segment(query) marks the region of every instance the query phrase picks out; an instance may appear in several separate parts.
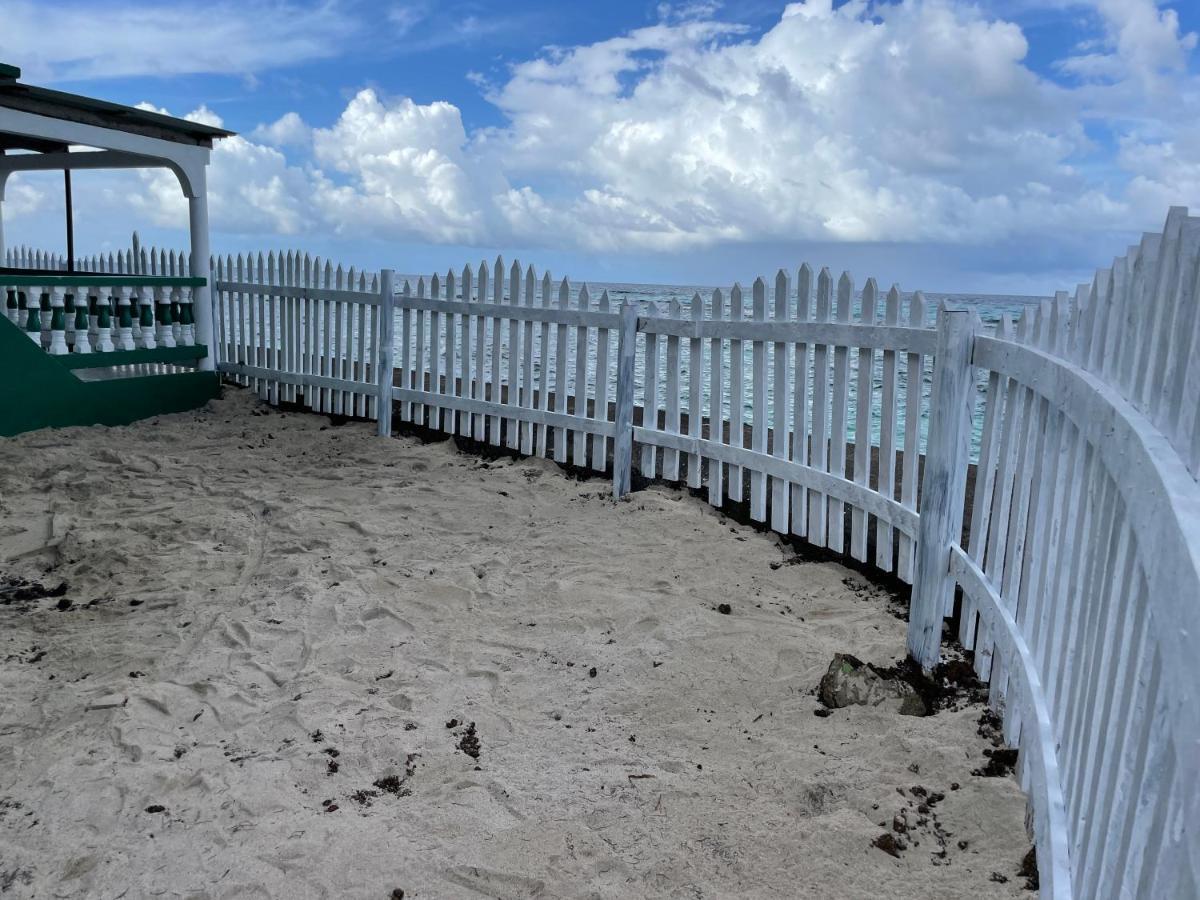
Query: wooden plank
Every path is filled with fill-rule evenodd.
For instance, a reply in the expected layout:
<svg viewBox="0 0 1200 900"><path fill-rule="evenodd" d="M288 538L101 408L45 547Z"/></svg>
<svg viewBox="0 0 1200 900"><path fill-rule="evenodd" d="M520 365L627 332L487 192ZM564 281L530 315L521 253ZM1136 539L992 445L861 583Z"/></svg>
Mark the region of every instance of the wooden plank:
<svg viewBox="0 0 1200 900"><path fill-rule="evenodd" d="M413 377L409 387L415 390L423 390L426 382L427 359L426 346L427 321L428 314L423 309L414 309L415 319L414 352L414 366ZM425 425L425 406L421 403L415 401L412 405L412 421L419 426ZM422 298L426 290L424 277L420 276L417 281L416 292L416 297Z"/></svg>
<svg viewBox="0 0 1200 900"><path fill-rule="evenodd" d="M564 416L567 410L568 384L568 347L567 338L568 326L560 324L557 329L555 360L555 410ZM567 462L567 432L563 429L555 428L554 459L561 464ZM563 278L559 287L558 298L558 309L565 310L569 307L569 284L566 278Z"/></svg>
<svg viewBox="0 0 1200 900"><path fill-rule="evenodd" d="M898 415L898 358L895 350L883 350L882 357L880 415L880 431L877 482L879 492L890 499L895 499L896 445L896 431ZM878 522L876 528L876 566L888 573L894 568L894 530ZM893 284L888 293L885 305L885 324L892 326L899 325L901 301L899 287Z"/></svg>
<svg viewBox="0 0 1200 900"><path fill-rule="evenodd" d="M608 421L609 389L609 359L610 355L609 338L610 329L600 327L597 331L597 348L595 366L595 397L594 418L604 421ZM592 468L597 471L603 471L607 468L608 450L608 441L606 437L599 435L592 438ZM608 292L604 290L599 300L599 311L610 312L610 303ZM630 436L632 427L632 408L630 414Z"/></svg>
<svg viewBox="0 0 1200 900"><path fill-rule="evenodd" d="M724 398L723 359L723 340L714 337L709 343L709 440L727 443L723 406ZM710 505L719 508L723 505L724 497L723 463L719 459L707 458L708 496ZM723 293L719 290L713 290L710 317L715 320L723 319L727 315Z"/></svg>
<svg viewBox="0 0 1200 900"><path fill-rule="evenodd" d="M550 360L549 325L543 321L540 326L539 359L539 376L538 405L541 410L549 410L549 382ZM546 271L543 275L541 293L541 306L544 310L550 308L552 300L552 279L550 271ZM539 457L546 457L548 446L548 436L546 427L541 427L537 430L536 453Z"/></svg>
<svg viewBox="0 0 1200 900"><path fill-rule="evenodd" d="M659 368L658 335L649 332L645 337L644 364L643 427L657 431L659 406L658 391ZM651 479L656 478L656 446L649 444L643 444L640 466L641 476Z"/></svg>
<svg viewBox="0 0 1200 900"><path fill-rule="evenodd" d="M524 311L526 317L523 324L523 381L520 401L523 407L532 409L535 405L533 388L534 360L533 354L534 344L534 321L527 317L535 302L535 293L536 277L534 269L531 264L526 271L524 285ZM534 451L532 423L522 419L520 452L530 456Z"/></svg>
<svg viewBox="0 0 1200 900"><path fill-rule="evenodd" d="M489 397L494 404L500 404L503 386L501 372L501 363L503 352L503 339L502 324L499 314L504 301L504 264L501 256L497 256L493 271L493 293L489 324L491 332L491 383ZM498 416L489 417L488 442L495 446L501 446L502 421Z"/></svg>
<svg viewBox="0 0 1200 900"><path fill-rule="evenodd" d="M473 368L474 357L472 351L472 319L469 313L462 315L459 336L460 386L460 396L477 397L478 386L483 376L482 370L476 364ZM470 264L465 264L462 271L459 290L464 306L470 303L474 286L474 279ZM479 418L469 415L460 415L458 433L462 436L469 437L473 436L473 418Z"/></svg>
<svg viewBox="0 0 1200 900"><path fill-rule="evenodd" d="M400 357L401 385L408 388L414 388L412 349L413 310L401 307ZM402 422L412 422L412 405L410 401L405 401L400 404L400 417ZM401 296L406 298L412 296L412 287L406 278L401 289Z"/></svg>
<svg viewBox="0 0 1200 900"><path fill-rule="evenodd" d="M429 317L429 348L430 392L435 398L426 404L428 412L428 427L432 430L440 430L442 413L438 395L442 395L441 376L441 313L432 310ZM438 297L441 292L441 280L435 272L430 281L431 297Z"/></svg>
<svg viewBox="0 0 1200 900"><path fill-rule="evenodd" d="M505 395L505 404L516 407L521 405L520 395L521 325L521 270L519 261L514 259L510 267L509 278L508 304L512 307L510 316L507 322L506 343L507 361L507 391ZM519 420L515 415L506 419L505 434L505 446L513 450L519 450L521 445L519 427Z"/></svg>
<svg viewBox="0 0 1200 900"><path fill-rule="evenodd" d="M745 409L744 386L745 357L743 340L735 337L730 342L730 445L737 448L744 448L744 415ZM729 466L728 471L728 495L731 501L739 504L743 498L743 473L741 467ZM740 284L735 283L730 292L730 321L741 323L745 317L743 293Z"/></svg>
<svg viewBox="0 0 1200 900"><path fill-rule="evenodd" d="M820 342L813 350L812 438L810 452L813 467L821 471L827 471L829 459L829 345ZM809 493L809 514L808 537L809 542L819 547L827 546L828 501L826 497L818 493ZM815 322L829 322L832 309L832 278L827 268L822 268L818 276Z"/></svg>
<svg viewBox="0 0 1200 900"><path fill-rule="evenodd" d="M443 367L445 379L444 393L449 396L463 396L457 383L456 359L457 353L455 341L457 317L452 311L444 316L445 337L444 342L444 362ZM455 407L447 407L443 409L441 430L449 434L455 433L459 409ZM452 270L447 272L443 286L443 296L447 302L452 302L456 295L456 279Z"/></svg>
<svg viewBox="0 0 1200 900"><path fill-rule="evenodd" d="M765 341L757 340L752 343L752 429L751 446L755 454L765 456L767 452L767 353ZM752 520L761 522L766 520L767 488L767 475L756 465L750 471L750 515ZM752 289L752 314L756 322L766 322L766 289L764 280L760 277L755 280Z"/></svg>
<svg viewBox="0 0 1200 900"><path fill-rule="evenodd" d="M923 359L920 354L908 353L907 357L905 403L906 416L905 423L903 469L901 488L901 504L916 510L918 479L918 464L920 453L920 424L922 407L923 377ZM897 575L903 581L911 583L913 576L915 547L908 537L900 535L899 542ZM925 298L919 290L910 300L909 323L912 327L925 327Z"/></svg>
<svg viewBox="0 0 1200 900"><path fill-rule="evenodd" d="M667 338L665 370L665 390L664 405L665 409L664 432L671 434L678 434L680 429L680 337L670 334ZM663 464L662 477L669 482L678 482L680 470L678 451L669 447L663 451ZM682 317L681 303L674 298L670 301L669 308L671 318L678 319Z"/></svg>
<svg viewBox="0 0 1200 900"><path fill-rule="evenodd" d="M702 433L703 410L702 406L703 372L702 341L699 337L689 339L688 358L688 434L699 439ZM702 483L701 458L699 454L693 453L687 456L687 483L690 488L699 489ZM698 292L694 293L690 303L690 312L692 320L698 322L703 319L703 302Z"/></svg>
<svg viewBox="0 0 1200 900"><path fill-rule="evenodd" d="M383 302L379 308L380 315L377 329L374 334L377 359L374 367L377 390L376 407L377 429L380 436L391 436L392 406L394 335L394 309L390 301L395 296L394 277L392 270L385 269L381 271L380 286L380 295Z"/></svg>
<svg viewBox="0 0 1200 900"><path fill-rule="evenodd" d="M870 480L871 442L871 428L874 405L874 357L872 349L860 347L858 351L855 398L855 425L853 466L855 482L868 486ZM868 518L860 508L854 507L851 511L851 554L854 559L865 562L867 554ZM863 323L873 324L875 319L878 289L874 278L868 278L862 292L860 319Z"/></svg>
<svg viewBox="0 0 1200 900"><path fill-rule="evenodd" d="M575 327L575 368L573 385L574 395L574 409L577 416L586 416L589 396L588 383L588 345L589 335L587 327ZM572 447L572 462L581 468L587 466L587 435L581 431L576 431L573 436ZM577 308L583 311L589 310L591 303L590 292L584 283L577 294Z"/></svg>
<svg viewBox="0 0 1200 900"><path fill-rule="evenodd" d="M778 341L773 344L773 394L771 400L771 419L772 439L770 449L771 455L784 459L789 458L791 428L789 423L790 401L790 369L787 344ZM788 534L791 506L791 488L788 482L771 478L771 528L782 534ZM785 323L789 319L790 283L787 273L782 269L777 272L774 288L774 320L778 323Z"/></svg>
<svg viewBox="0 0 1200 900"><path fill-rule="evenodd" d="M793 432L790 458L795 462L807 465L809 458L810 427L809 418L809 343L797 340L794 344ZM812 268L806 262L798 269L797 286L797 302L792 320L798 324L807 323L810 317L813 282ZM792 485L791 532L804 538L808 533L808 491L803 485Z"/></svg>
<svg viewBox="0 0 1200 900"><path fill-rule="evenodd" d="M614 450L613 487L614 497L619 500L631 491L633 439L633 420L637 316L637 309L626 300L620 307L621 325L618 334L618 348L616 396L616 412L614 426Z"/></svg>
<svg viewBox="0 0 1200 900"><path fill-rule="evenodd" d="M489 299L490 275L488 262L484 260L479 263L478 294L481 310L473 313L475 320L475 377L472 394L475 399L482 400L488 399L486 380L487 328L487 317L482 312L482 305ZM480 442L485 440L487 427L486 416L476 413L473 417L473 439ZM464 301L469 305L471 300L464 296Z"/></svg>
<svg viewBox="0 0 1200 900"><path fill-rule="evenodd" d="M849 348L844 344L839 344L834 350L833 382L830 439L830 471L841 478L846 472L847 431L849 380ZM844 503L838 500L831 500L829 504L829 520L827 546L836 553L844 553L846 516ZM848 272L843 272L838 281L837 292L836 318L841 322L849 324L851 317L854 289L853 282Z"/></svg>
<svg viewBox="0 0 1200 900"><path fill-rule="evenodd" d="M717 458L729 465L738 465L748 469L757 466L769 477L776 477L820 491L830 496L836 496L844 501L860 505L870 513L884 519L905 533L916 537L918 517L914 511L906 509L894 500L887 500L876 493L844 478L838 478L826 472L770 456L757 454L750 448L738 448L713 441L635 427L634 432L635 440L663 447L671 447L683 453L695 452L707 458Z"/></svg>
<svg viewBox="0 0 1200 900"><path fill-rule="evenodd" d="M928 672L939 662L943 616L955 584L950 572L951 545L957 545L961 534L963 505L970 451L974 389L971 361L974 336L978 328L978 318L973 311L948 309L944 304L939 310L938 340L931 392L930 423L925 466L925 480L920 513L916 568L910 607L907 646L910 655Z"/></svg>

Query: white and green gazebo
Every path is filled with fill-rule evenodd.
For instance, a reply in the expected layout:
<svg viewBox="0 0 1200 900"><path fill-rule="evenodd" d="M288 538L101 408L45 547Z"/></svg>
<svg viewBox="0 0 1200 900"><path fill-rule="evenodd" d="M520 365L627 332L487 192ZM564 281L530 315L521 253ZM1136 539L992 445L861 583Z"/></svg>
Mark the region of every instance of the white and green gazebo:
<svg viewBox="0 0 1200 900"><path fill-rule="evenodd" d="M0 63L0 295L4 296L7 316L0 317L0 436L40 427L85 424L123 424L146 416L195 407L215 395L219 386L212 357L213 319L210 292L207 169L214 141L233 134L219 128L127 106L25 84L18 68ZM174 174L189 205L190 252L160 266L136 251L87 259L76 256L71 203L71 173L76 170L166 168ZM3 211L6 185L14 172L57 171L64 172L66 257L29 253L6 246Z"/></svg>

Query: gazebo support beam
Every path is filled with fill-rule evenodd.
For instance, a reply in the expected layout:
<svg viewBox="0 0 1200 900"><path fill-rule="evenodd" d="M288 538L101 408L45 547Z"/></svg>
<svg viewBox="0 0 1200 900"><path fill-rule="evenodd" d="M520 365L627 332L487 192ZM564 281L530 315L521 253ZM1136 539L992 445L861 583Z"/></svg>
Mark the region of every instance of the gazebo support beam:
<svg viewBox="0 0 1200 900"><path fill-rule="evenodd" d="M206 279L204 286L193 290L193 310L196 341L209 347L209 354L199 361L199 369L206 371L213 370L217 348L213 340L213 312L211 300L211 281L207 193L203 170L196 194L189 197L190 247L191 251L190 272L192 276Z"/></svg>

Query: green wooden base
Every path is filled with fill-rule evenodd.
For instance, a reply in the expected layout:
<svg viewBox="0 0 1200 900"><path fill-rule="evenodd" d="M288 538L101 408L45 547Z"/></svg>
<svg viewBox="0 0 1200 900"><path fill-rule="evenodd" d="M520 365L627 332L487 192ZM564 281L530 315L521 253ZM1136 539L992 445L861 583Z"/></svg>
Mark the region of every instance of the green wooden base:
<svg viewBox="0 0 1200 900"><path fill-rule="evenodd" d="M0 316L0 436L10 436L41 428L83 425L124 425L147 417L197 408L220 394L219 376L214 372L189 372L82 382L63 361L68 358L50 356L7 319ZM114 365L121 354L97 354L108 358L98 364Z"/></svg>

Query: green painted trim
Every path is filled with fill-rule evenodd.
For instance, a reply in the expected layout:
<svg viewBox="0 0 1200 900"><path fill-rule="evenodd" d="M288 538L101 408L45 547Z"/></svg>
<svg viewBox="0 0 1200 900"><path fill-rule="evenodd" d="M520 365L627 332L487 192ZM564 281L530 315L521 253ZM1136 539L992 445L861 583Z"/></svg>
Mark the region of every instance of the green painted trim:
<svg viewBox="0 0 1200 900"><path fill-rule="evenodd" d="M0 317L0 436L10 436L41 428L83 425L124 425L147 417L197 408L220 394L220 381L217 373L200 371L83 382L72 372L65 363L103 356L102 365L112 365L116 359L131 360L141 354L156 354L156 361L161 361L162 350L51 357L6 318ZM207 348L199 347L173 348L164 352L205 353Z"/></svg>
<svg viewBox="0 0 1200 900"><path fill-rule="evenodd" d="M27 273L29 270L16 270L9 268L0 268L0 285L9 286L64 287L76 286L81 287L202 287L207 283L206 279L197 277L174 277L119 275L92 273L76 273L65 275L46 275L14 274L18 272Z"/></svg>
<svg viewBox="0 0 1200 900"><path fill-rule="evenodd" d="M190 362L206 357L209 353L206 345L199 344L192 346L179 346L171 348L140 349L129 351L114 351L83 354L69 354L52 357L55 362L68 370L148 363L169 363Z"/></svg>

